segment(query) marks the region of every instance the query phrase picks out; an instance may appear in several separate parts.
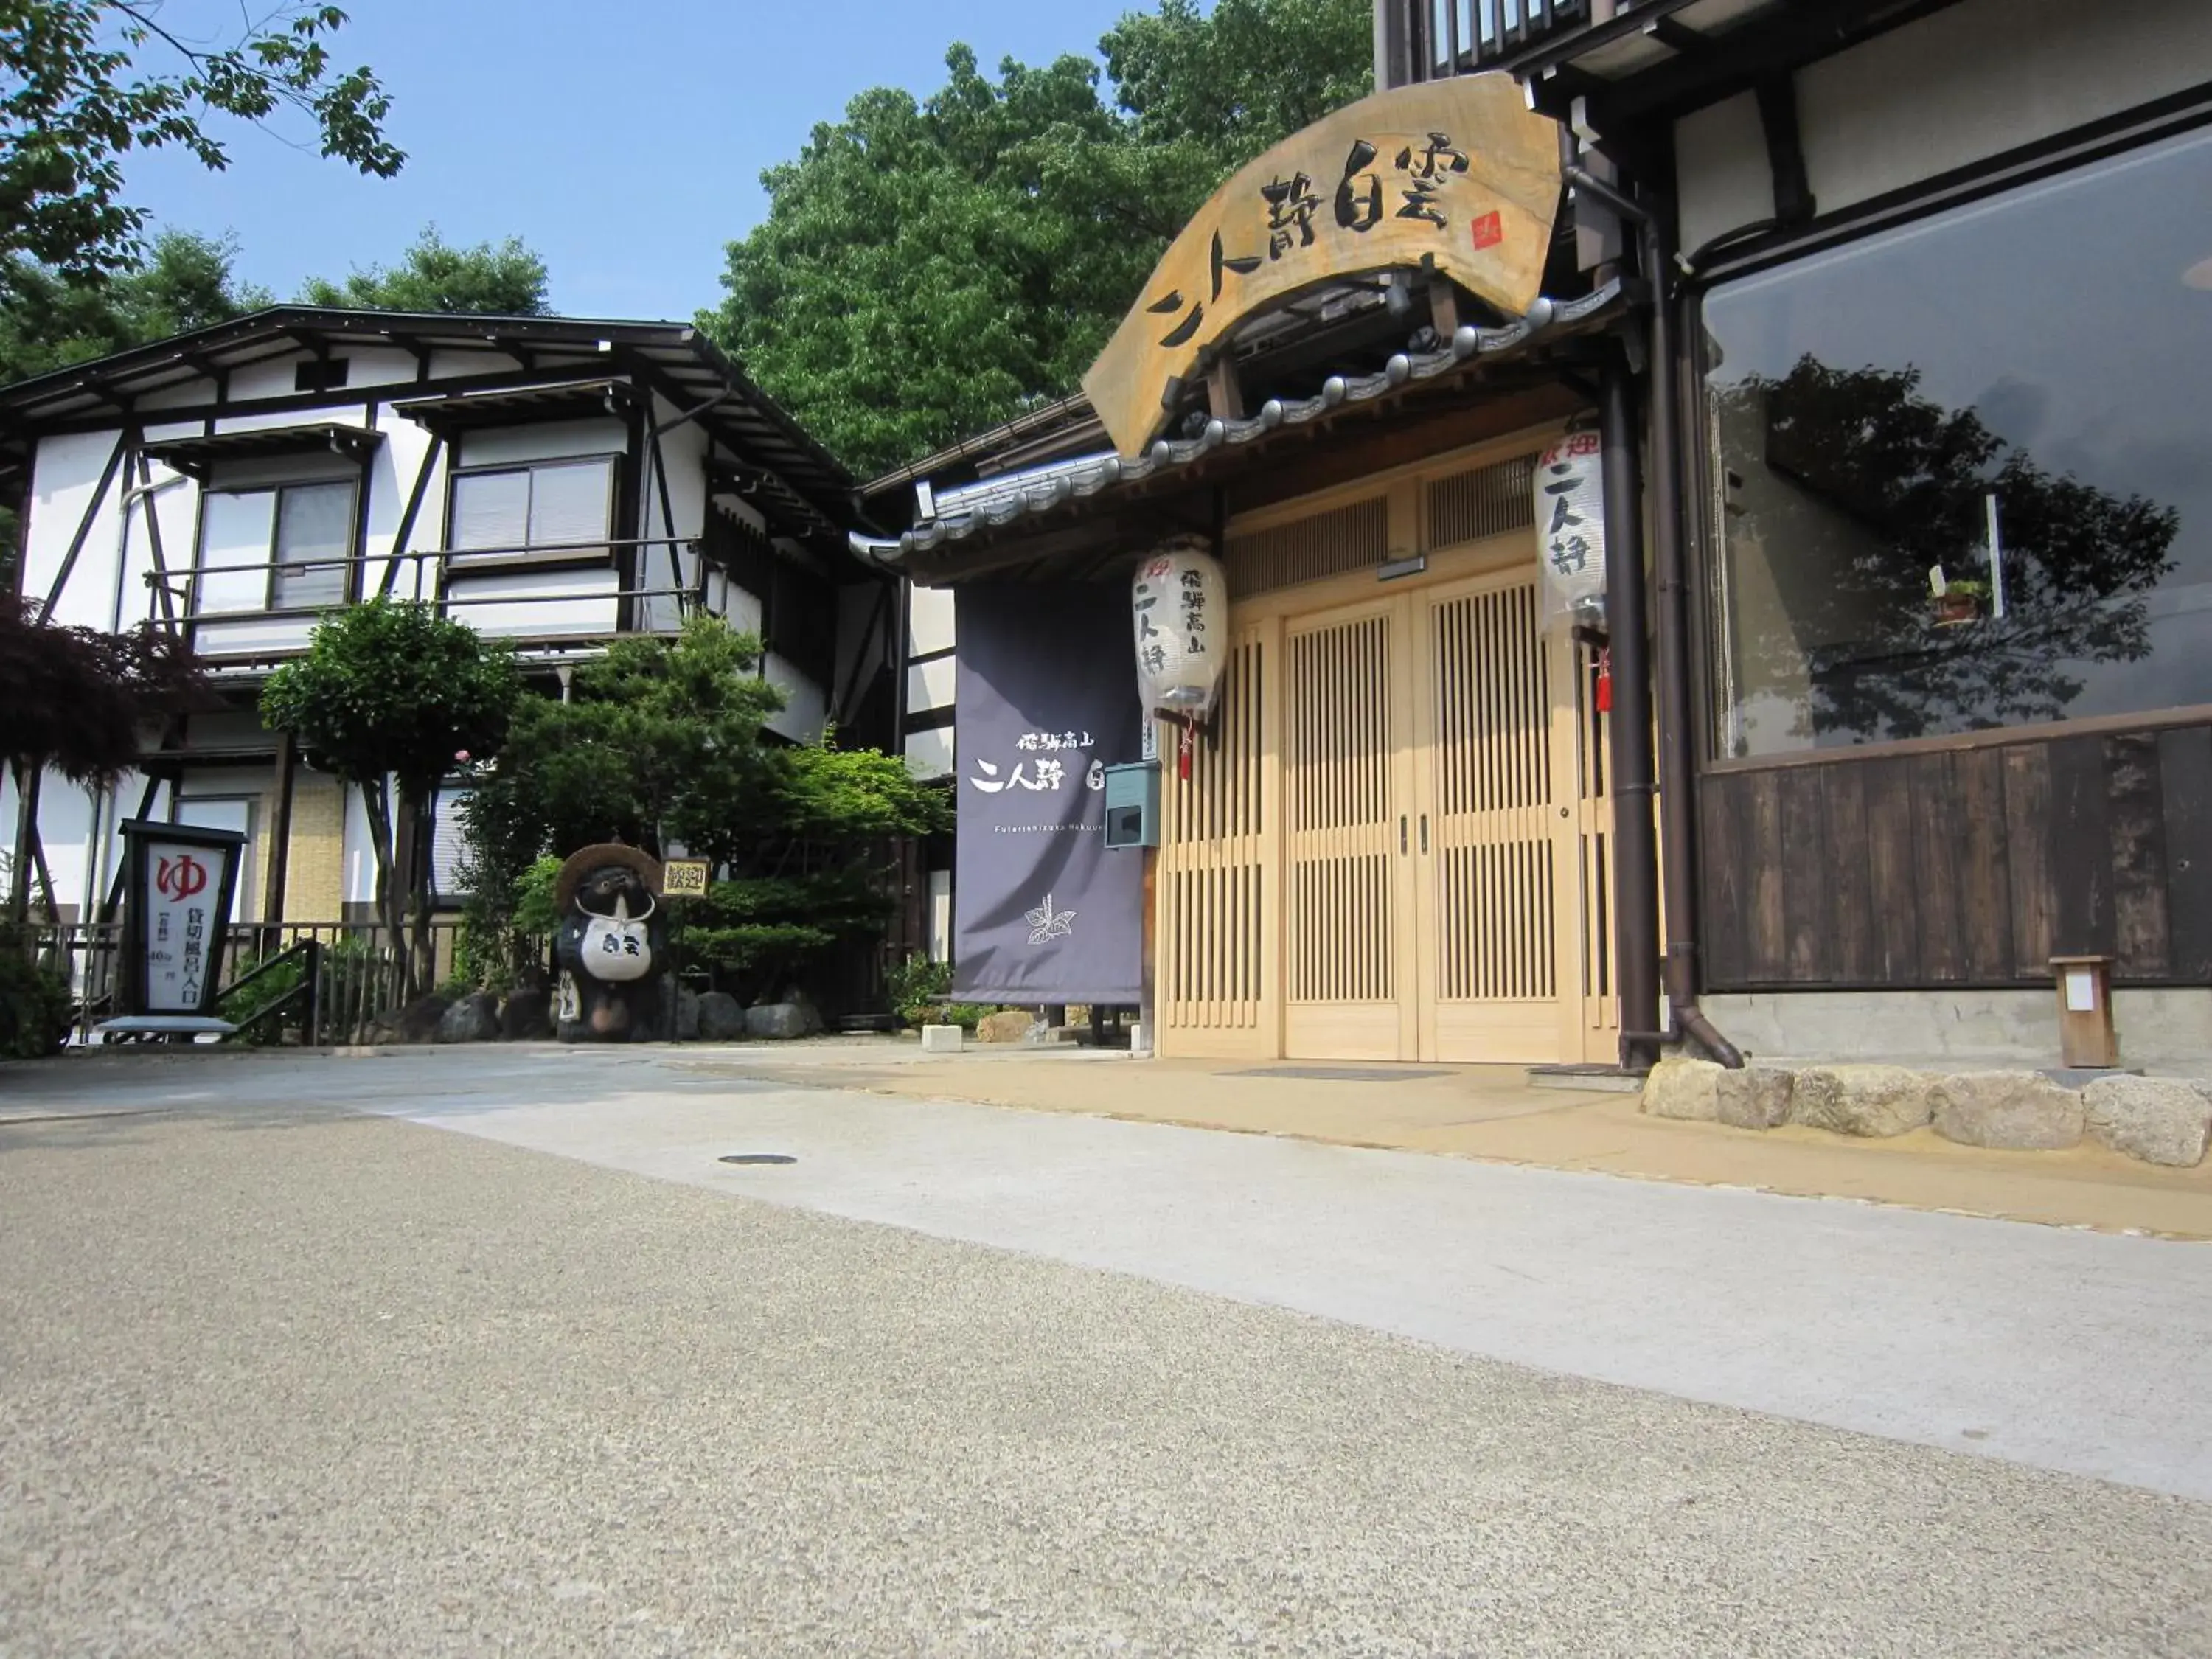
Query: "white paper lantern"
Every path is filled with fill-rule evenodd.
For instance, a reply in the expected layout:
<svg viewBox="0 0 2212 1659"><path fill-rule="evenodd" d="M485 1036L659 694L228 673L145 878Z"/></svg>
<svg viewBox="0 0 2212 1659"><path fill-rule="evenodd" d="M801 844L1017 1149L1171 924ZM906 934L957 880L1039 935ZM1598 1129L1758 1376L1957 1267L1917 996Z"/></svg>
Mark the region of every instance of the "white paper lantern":
<svg viewBox="0 0 2212 1659"><path fill-rule="evenodd" d="M1227 653L1228 603L1224 570L1201 538L1187 537L1166 543L1140 562L1132 586L1133 628L1139 675L1146 709L1202 720L1214 706Z"/></svg>
<svg viewBox="0 0 2212 1659"><path fill-rule="evenodd" d="M1607 583L1607 554L1601 436L1593 429L1565 434L1540 453L1534 470L1534 501L1544 591L1544 614L1547 623L1601 620Z"/></svg>

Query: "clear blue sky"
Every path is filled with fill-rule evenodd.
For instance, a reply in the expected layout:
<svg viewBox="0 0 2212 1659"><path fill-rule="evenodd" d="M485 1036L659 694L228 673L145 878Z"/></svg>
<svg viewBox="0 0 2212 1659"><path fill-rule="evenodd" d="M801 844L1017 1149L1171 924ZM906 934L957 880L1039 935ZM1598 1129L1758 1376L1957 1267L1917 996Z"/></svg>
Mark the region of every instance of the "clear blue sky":
<svg viewBox="0 0 2212 1659"><path fill-rule="evenodd" d="M921 94L941 84L946 46L965 40L993 69L1004 55L1041 63L1066 51L1090 56L1099 37L1135 0L342 0L352 18L336 50L341 62L372 64L394 96L388 131L410 157L398 178L373 180L247 128L231 129L232 167L209 174L173 151L131 159L130 198L151 209L162 224L239 239L239 275L290 299L303 278L392 260L432 221L448 241L469 243L519 234L548 261L556 308L574 314L680 319L720 300L724 246L764 214L761 170L796 154L816 122L837 118L850 97L871 85L902 85ZM189 0L199 24L215 27L222 0Z"/></svg>

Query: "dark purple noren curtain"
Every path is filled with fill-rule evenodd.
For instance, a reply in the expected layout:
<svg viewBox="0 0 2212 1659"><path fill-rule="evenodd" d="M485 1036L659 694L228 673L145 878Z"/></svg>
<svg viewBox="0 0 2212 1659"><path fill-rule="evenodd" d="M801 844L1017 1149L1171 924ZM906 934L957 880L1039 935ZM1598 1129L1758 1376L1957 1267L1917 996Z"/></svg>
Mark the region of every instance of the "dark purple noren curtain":
<svg viewBox="0 0 2212 1659"><path fill-rule="evenodd" d="M1118 585L1053 586L1002 584L958 589L956 708L957 817L954 993L965 1000L1021 1004L1135 1004L1141 999L1142 853L1104 847L1103 767L1138 759L1142 730L1126 595Z"/></svg>

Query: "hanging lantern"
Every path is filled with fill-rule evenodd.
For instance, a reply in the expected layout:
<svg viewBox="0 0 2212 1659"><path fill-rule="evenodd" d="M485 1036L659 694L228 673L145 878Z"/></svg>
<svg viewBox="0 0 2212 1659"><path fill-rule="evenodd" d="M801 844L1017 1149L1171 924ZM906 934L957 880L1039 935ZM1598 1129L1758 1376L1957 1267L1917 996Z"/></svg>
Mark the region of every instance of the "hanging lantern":
<svg viewBox="0 0 2212 1659"><path fill-rule="evenodd" d="M1140 685L1146 709L1188 722L1204 722L1214 706L1226 657L1227 594L1224 570L1203 538L1193 537L1172 539L1146 557L1138 567L1132 591L1133 638Z"/></svg>
<svg viewBox="0 0 2212 1659"><path fill-rule="evenodd" d="M1599 431L1570 430L1540 454L1534 468L1534 501L1544 589L1544 619L1547 625L1561 623L1602 626L1607 572L1602 443Z"/></svg>

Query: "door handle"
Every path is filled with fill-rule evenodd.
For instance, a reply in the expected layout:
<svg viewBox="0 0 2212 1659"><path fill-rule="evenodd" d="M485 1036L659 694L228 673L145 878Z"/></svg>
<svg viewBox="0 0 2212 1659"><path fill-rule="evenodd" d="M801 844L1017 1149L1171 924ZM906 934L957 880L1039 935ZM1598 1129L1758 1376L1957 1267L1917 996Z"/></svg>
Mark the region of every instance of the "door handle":
<svg viewBox="0 0 2212 1659"><path fill-rule="evenodd" d="M1430 850L1428 815L1423 813L1419 819L1419 844L1421 853L1425 856Z"/></svg>
<svg viewBox="0 0 2212 1659"><path fill-rule="evenodd" d="M1407 851L1407 820L1406 815L1401 815L1399 826L1401 856Z"/></svg>

